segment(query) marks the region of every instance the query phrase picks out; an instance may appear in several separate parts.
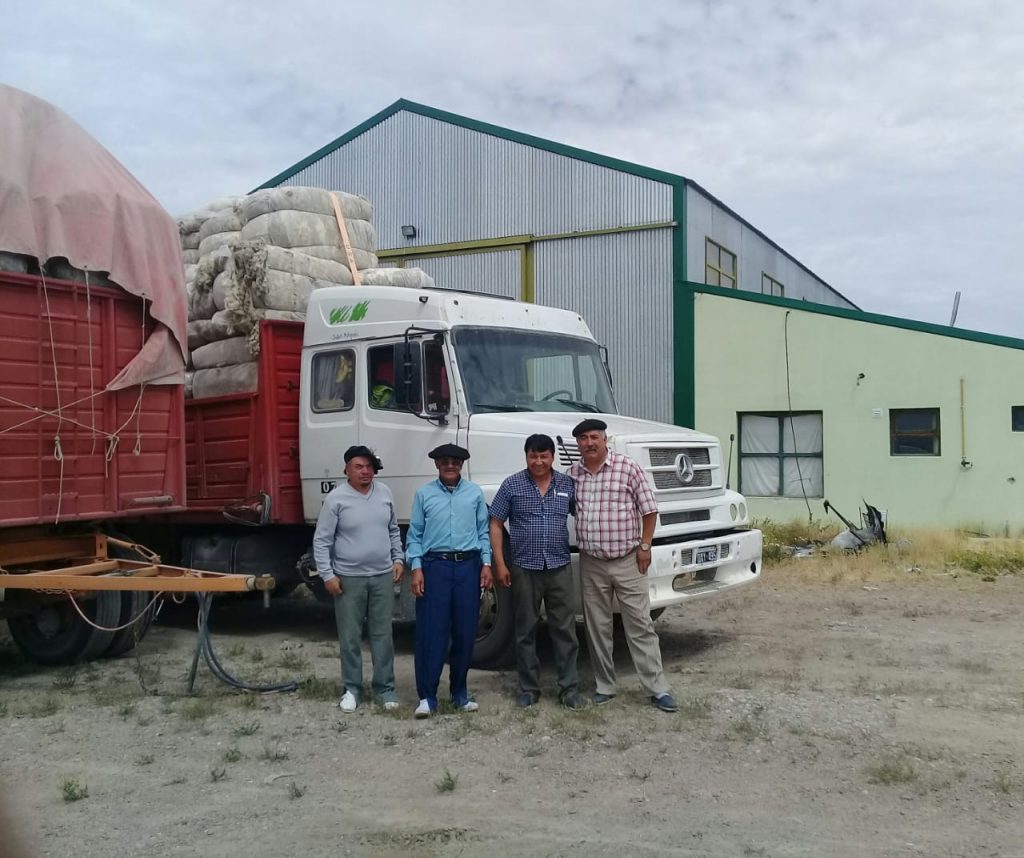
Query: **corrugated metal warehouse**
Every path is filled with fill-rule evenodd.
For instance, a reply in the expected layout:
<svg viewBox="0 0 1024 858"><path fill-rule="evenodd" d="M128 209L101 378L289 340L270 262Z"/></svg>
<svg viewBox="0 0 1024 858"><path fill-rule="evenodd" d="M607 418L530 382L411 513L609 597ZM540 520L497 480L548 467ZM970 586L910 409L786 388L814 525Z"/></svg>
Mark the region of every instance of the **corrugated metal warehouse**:
<svg viewBox="0 0 1024 858"><path fill-rule="evenodd" d="M692 279L728 286L850 308L856 306L694 182L683 177L540 139L410 102L399 101L261 186L306 185L365 194L374 204L382 260L422 267L443 287L503 295L577 311L587 320L599 342L607 345L620 409L631 415L692 426L694 421L693 387L679 378L692 374L692 353L674 337L674 287Z"/></svg>
<svg viewBox="0 0 1024 858"><path fill-rule="evenodd" d="M900 523L986 526L1017 533L1022 521L1018 476L1010 463L1024 461L1024 396L1015 393L1024 379L1024 342L866 313L691 179L500 128L403 100L396 103L262 185L310 185L362 194L374 202L382 264L421 266L443 287L496 294L576 310L589 322L597 340L607 346L620 412L716 433L727 450L734 435L733 485L748 496L755 516L783 519L821 515L824 496L853 513L864 496Z"/></svg>

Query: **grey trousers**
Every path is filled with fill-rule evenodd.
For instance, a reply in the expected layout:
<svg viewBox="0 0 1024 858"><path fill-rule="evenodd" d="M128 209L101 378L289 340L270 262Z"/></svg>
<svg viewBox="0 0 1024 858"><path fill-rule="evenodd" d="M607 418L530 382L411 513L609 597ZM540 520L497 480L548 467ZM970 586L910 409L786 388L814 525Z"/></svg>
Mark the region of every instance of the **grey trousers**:
<svg viewBox="0 0 1024 858"><path fill-rule="evenodd" d="M382 702L397 701L395 690L392 621L395 595L392 572L369 576L341 576L342 594L334 600L335 613L341 660L341 676L343 687L360 700L363 688L362 633L364 620L367 624L373 670L372 689Z"/></svg>
<svg viewBox="0 0 1024 858"><path fill-rule="evenodd" d="M659 640L650 615L650 606L646 576L640 574L633 553L621 558L603 560L580 552L581 580L586 636L595 679L595 690L602 694L616 694L616 679L613 655L613 595L617 599L627 642L635 669L641 684L648 694L657 696L670 690L663 671Z"/></svg>
<svg viewBox="0 0 1024 858"><path fill-rule="evenodd" d="M523 569L510 563L515 619L516 659L520 690L540 694L540 665L536 647L536 634L543 602L553 648L560 698L570 691L576 691L578 684L577 660L578 642L576 633L575 600L571 565L540 571Z"/></svg>

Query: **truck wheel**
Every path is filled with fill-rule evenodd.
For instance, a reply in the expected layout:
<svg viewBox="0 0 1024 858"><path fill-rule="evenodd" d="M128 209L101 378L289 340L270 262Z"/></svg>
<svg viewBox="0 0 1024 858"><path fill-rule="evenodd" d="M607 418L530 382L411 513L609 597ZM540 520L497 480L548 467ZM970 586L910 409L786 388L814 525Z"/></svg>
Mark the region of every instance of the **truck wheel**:
<svg viewBox="0 0 1024 858"><path fill-rule="evenodd" d="M496 586L482 593L480 604L480 612L477 635L473 655L473 666L479 668L495 668L507 664L510 659L514 634L514 609L511 588Z"/></svg>
<svg viewBox="0 0 1024 858"><path fill-rule="evenodd" d="M143 638L151 626L154 613L152 607L146 615L131 626L113 633L111 642L104 654L105 657L117 657L133 649ZM154 593L141 591L125 591L120 593L121 601L118 621L110 625L120 626L135 618L150 603ZM108 557L122 559L143 561L147 559L139 553L112 543L108 543ZM131 541L130 537L116 534L120 538L126 541Z"/></svg>
<svg viewBox="0 0 1024 858"><path fill-rule="evenodd" d="M650 614L652 621L656 621L665 611L665 607L651 609Z"/></svg>
<svg viewBox="0 0 1024 858"><path fill-rule="evenodd" d="M11 617L8 621L11 637L26 656L39 663L47 665L63 665L91 660L98 657L110 646L115 633L96 629L82 619L67 600L39 603L30 591L14 590L8 592L6 598L9 603L32 606L30 612ZM117 625L121 610L121 593L114 591L99 591L94 598L80 601L79 606L92 623L108 627Z"/></svg>

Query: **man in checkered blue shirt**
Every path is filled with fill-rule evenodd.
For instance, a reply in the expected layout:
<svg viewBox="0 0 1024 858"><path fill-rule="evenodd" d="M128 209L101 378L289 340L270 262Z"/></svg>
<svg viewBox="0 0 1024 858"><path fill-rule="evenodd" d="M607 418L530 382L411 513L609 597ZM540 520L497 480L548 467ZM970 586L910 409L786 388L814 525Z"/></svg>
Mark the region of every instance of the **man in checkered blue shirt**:
<svg viewBox="0 0 1024 858"><path fill-rule="evenodd" d="M525 708L536 704L541 694L536 636L543 602L556 663L560 702L573 711L584 706L583 700L578 691L577 655L578 647L575 625L575 600L566 520L575 507L575 485L567 475L553 470L555 448L553 440L545 434L535 434L527 438L524 447L527 467L504 480L490 506L490 532L497 583L512 588L515 616L516 658L519 681L518 705ZM511 562L507 564L503 550L505 538L503 524L508 521Z"/></svg>

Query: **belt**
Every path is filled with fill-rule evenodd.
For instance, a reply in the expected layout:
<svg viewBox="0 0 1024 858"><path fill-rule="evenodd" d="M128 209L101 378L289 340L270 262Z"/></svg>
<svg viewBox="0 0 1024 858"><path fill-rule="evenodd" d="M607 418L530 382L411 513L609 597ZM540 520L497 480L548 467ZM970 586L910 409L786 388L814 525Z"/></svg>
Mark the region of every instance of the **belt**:
<svg viewBox="0 0 1024 858"><path fill-rule="evenodd" d="M457 551L452 552L430 551L426 552L424 556L428 559L437 559L447 561L460 562L466 560L473 559L480 556L480 550L476 549L475 550Z"/></svg>

